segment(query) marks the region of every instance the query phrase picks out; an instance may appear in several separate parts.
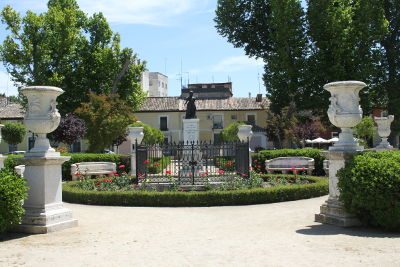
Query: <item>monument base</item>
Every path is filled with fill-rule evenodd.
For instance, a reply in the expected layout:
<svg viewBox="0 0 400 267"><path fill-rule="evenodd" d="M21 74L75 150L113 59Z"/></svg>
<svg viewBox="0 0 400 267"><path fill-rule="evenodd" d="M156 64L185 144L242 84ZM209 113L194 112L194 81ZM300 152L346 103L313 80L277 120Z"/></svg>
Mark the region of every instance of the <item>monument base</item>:
<svg viewBox="0 0 400 267"><path fill-rule="evenodd" d="M72 212L68 209L63 207L61 202L56 209L52 210L51 209L46 211L36 209L26 208L25 214L21 224L15 227L14 231L22 233L37 234L44 234L57 231L63 230L69 228L75 227L78 225L78 221L72 218Z"/></svg>
<svg viewBox="0 0 400 267"><path fill-rule="evenodd" d="M183 140L185 144L188 143L195 143L199 141L199 119L183 119Z"/></svg>
<svg viewBox="0 0 400 267"><path fill-rule="evenodd" d="M321 205L319 214L315 214L315 221L320 223L334 225L344 227L360 226L361 224L357 217L351 214L346 211L343 205L340 201L328 199L325 203Z"/></svg>
<svg viewBox="0 0 400 267"><path fill-rule="evenodd" d="M42 234L57 231L76 226L78 224L77 220L72 218L72 212L63 206L62 199L61 165L71 157L56 157L23 157L20 161L25 164L25 168L24 177L29 188L28 193L28 197L24 202L25 215L23 216L21 224L15 227L15 231L24 233L37 234Z"/></svg>

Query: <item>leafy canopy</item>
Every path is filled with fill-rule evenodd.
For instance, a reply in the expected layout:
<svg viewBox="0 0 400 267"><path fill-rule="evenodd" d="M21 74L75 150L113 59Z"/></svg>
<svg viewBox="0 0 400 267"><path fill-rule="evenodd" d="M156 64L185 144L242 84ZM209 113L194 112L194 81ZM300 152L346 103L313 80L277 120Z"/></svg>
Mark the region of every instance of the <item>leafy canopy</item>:
<svg viewBox="0 0 400 267"><path fill-rule="evenodd" d="M238 134L238 127L245 124L245 122L234 122L230 124L225 128L221 131L220 135L221 141L228 142L235 141L239 141Z"/></svg>
<svg viewBox="0 0 400 267"><path fill-rule="evenodd" d="M76 142L80 139L84 137L86 130L85 122L74 114L70 113L69 113L64 117L62 118L58 127L55 131L51 133L51 137L57 142L61 142L66 144L71 145Z"/></svg>
<svg viewBox="0 0 400 267"><path fill-rule="evenodd" d="M145 65L130 48L121 48L119 35L113 32L102 13L96 13L89 17L80 8L75 0L49 0L47 11L39 14L29 11L23 17L10 6L4 7L0 14L1 21L10 33L0 47L0 56L7 70L16 84L21 86L38 85L49 85L61 87L65 92L58 99L61 114L72 112L83 102L89 102L88 92L93 92L100 94L119 94L120 98L128 102L133 110L137 109L145 97L140 85L141 73L145 70Z"/></svg>
<svg viewBox="0 0 400 267"><path fill-rule="evenodd" d="M19 123L9 122L11 123L6 123L2 129L1 130L3 139L9 144L11 144L15 145L20 143L23 141L27 131L26 127L23 124Z"/></svg>
<svg viewBox="0 0 400 267"><path fill-rule="evenodd" d="M106 148L112 146L114 140L125 133L127 126L134 121L134 116L131 107L124 101L120 99L118 95L97 95L92 93L89 95L90 101L86 103L82 103L80 107L75 112L78 116L84 120L87 127L86 137L89 142L89 146L88 150L91 152L101 152Z"/></svg>

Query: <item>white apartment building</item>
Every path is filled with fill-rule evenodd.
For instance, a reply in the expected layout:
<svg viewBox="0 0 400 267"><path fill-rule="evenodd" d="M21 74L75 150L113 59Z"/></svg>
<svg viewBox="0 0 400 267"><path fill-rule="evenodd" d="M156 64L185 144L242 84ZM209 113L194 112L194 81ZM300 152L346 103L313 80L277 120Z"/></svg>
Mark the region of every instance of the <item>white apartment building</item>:
<svg viewBox="0 0 400 267"><path fill-rule="evenodd" d="M142 77L142 82L141 82L143 90L146 92L149 97L164 97L168 96L168 77L165 75L161 73L157 72L143 72Z"/></svg>

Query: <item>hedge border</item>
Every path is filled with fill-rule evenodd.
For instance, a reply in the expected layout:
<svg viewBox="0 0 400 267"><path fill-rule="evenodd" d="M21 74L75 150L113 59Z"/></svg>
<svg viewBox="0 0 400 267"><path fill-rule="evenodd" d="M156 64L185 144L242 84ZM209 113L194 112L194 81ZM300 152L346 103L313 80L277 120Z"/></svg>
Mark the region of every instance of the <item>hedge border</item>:
<svg viewBox="0 0 400 267"><path fill-rule="evenodd" d="M94 205L121 206L163 207L199 207L262 204L297 200L322 196L328 194L328 179L319 177L309 177L307 178L315 183L300 185L291 185L241 190L223 191L187 192L173 192L167 191L163 192L143 191L122 191L118 192L102 191L86 191L72 186L79 181L63 183L63 201L71 203Z"/></svg>

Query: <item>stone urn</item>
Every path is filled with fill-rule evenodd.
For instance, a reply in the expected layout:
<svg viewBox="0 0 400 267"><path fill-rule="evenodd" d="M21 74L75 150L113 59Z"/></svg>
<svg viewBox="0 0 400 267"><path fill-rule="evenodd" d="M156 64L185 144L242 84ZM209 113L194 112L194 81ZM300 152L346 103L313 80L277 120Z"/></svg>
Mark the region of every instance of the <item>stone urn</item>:
<svg viewBox="0 0 400 267"><path fill-rule="evenodd" d="M339 141L332 146L331 146L329 150L347 151L354 151L363 150L363 147L358 145L357 141L354 138L352 128L362 121L362 109L359 104L359 94L360 90L367 86L365 83L357 81L342 81L338 82L327 83L323 88L331 93L329 110L327 111L330 122L337 127L341 128L341 132L339 135Z"/></svg>
<svg viewBox="0 0 400 267"><path fill-rule="evenodd" d="M238 128L238 137L241 142L245 142L250 141L250 140L253 135L252 129L252 125L239 125Z"/></svg>
<svg viewBox="0 0 400 267"><path fill-rule="evenodd" d="M129 126L128 128L129 132L128 137L132 144L135 144L136 142L139 144L141 143L144 137L144 131L143 133L144 127L135 127Z"/></svg>
<svg viewBox="0 0 400 267"><path fill-rule="evenodd" d="M48 156L57 156L61 155L52 148L46 135L54 131L59 125L61 116L56 107L57 103L55 99L65 91L57 87L45 86L31 86L21 89L21 93L28 98L28 105L26 114L24 119L24 123L28 129L37 135L34 147L28 152L29 156L37 156L41 157Z"/></svg>
<svg viewBox="0 0 400 267"><path fill-rule="evenodd" d="M390 115L387 117L374 117L374 119L378 127L378 133L381 138L381 143L375 148L378 149L393 149L393 148L387 140L391 132L390 126L394 119L394 115Z"/></svg>

